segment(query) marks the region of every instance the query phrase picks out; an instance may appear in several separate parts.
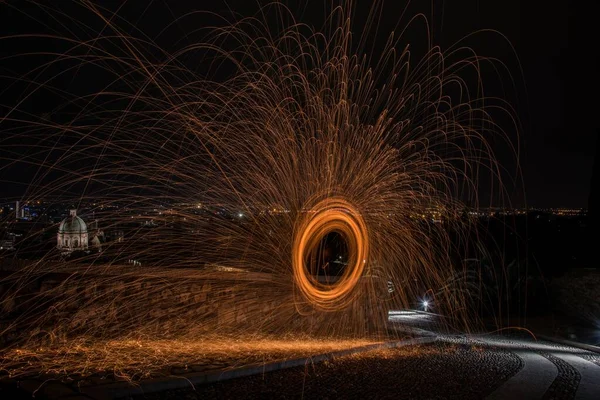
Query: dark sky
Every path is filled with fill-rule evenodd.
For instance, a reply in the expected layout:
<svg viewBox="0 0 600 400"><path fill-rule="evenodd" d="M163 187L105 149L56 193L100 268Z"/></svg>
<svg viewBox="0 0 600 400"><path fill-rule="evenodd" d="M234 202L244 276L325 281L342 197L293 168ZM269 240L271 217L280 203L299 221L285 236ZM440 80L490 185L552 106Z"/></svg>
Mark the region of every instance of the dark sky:
<svg viewBox="0 0 600 400"><path fill-rule="evenodd" d="M513 0L463 0L459 1L412 1L408 14L420 11L430 16L433 25L434 41L444 48L471 32L481 29L494 29L503 33L514 47L517 58L510 47L497 36L480 35L472 42L477 51L506 60L518 89L508 97L517 110L523 129L520 135L522 173L528 205L540 207L587 207L598 129L598 65L595 61L598 35L593 23L591 10L563 2L537 2ZM140 2L128 2L120 11L121 15L152 37L176 17L209 3L212 11L222 12L230 8L246 16L257 8L254 2L243 0L200 2L168 2L156 0L147 9L139 8ZM0 37L16 34L42 32L40 20L58 30L77 28L58 25L44 16L37 6L24 2L0 2ZM297 11L298 20L319 26L326 11L322 1L313 0L307 3L298 1L290 2L290 8ZM176 25L157 41L161 46L170 47L197 24L211 23L210 18L198 16ZM388 0L385 4L379 27L381 42L397 23L405 2ZM26 173L15 167L0 171L1 197L18 195L19 187L4 183L8 174L14 178ZM24 47L11 45L8 41L1 41L0 50L4 56L19 52L38 51L39 42L32 41ZM356 1L357 21L354 30L361 35L361 22L372 1ZM0 61L0 71L32 68L15 62ZM3 92L0 96L0 104L7 105L14 103L13 92ZM511 195L516 206L523 205L522 195L516 189ZM77 7L65 7L61 9L76 13ZM44 107L35 107L34 113L45 112ZM500 150L500 162L506 156ZM7 109L1 106L0 114ZM506 160L509 169L513 166Z"/></svg>
<svg viewBox="0 0 600 400"><path fill-rule="evenodd" d="M597 139L600 126L596 112L600 108L597 48L598 34L592 11L578 2L547 2L508 0L500 1L474 0L455 2L433 2L443 9L441 35L463 35L471 31L488 28L500 31L509 39L515 49L523 71L521 76L515 67L514 74L520 86L516 106L523 125L521 136L522 153L520 159L528 206L542 207L587 207ZM486 48L485 53L490 53L510 62L511 55L500 46ZM515 195L515 204L520 203L519 196Z"/></svg>
<svg viewBox="0 0 600 400"><path fill-rule="evenodd" d="M598 97L598 65L595 60L597 32L591 19L591 10L570 4L555 2L544 2L543 7L533 3L539 2L506 2L492 11L490 2L485 2L490 11L501 19L490 18L509 38L515 47L523 68L527 105L519 111L524 123L522 138L524 149L522 164L528 204L534 206L555 206L586 207L588 197L599 125L596 113L600 104ZM511 8L516 9L514 24L509 22Z"/></svg>

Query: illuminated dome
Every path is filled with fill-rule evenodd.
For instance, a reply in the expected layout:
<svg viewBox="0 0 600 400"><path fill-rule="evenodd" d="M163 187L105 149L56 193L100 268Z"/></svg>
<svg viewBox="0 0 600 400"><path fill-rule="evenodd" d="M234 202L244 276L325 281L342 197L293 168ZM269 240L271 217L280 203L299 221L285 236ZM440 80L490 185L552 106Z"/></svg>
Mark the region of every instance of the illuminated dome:
<svg viewBox="0 0 600 400"><path fill-rule="evenodd" d="M57 248L65 253L69 253L78 250L88 250L88 232L86 223L81 218L76 215L76 210L70 210L70 215L60 223L57 238Z"/></svg>
<svg viewBox="0 0 600 400"><path fill-rule="evenodd" d="M59 227L59 233L87 233L87 226L85 222L79 217L75 214L77 210L71 210L71 215L63 220Z"/></svg>

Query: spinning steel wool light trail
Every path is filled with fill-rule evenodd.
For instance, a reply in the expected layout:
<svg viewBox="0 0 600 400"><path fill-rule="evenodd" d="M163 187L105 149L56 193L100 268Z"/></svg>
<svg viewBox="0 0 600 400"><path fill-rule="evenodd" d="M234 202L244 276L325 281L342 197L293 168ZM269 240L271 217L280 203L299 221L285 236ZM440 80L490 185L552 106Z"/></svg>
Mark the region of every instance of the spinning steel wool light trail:
<svg viewBox="0 0 600 400"><path fill-rule="evenodd" d="M334 197L329 197L308 210L307 217L301 219L301 225L297 227L292 250L294 275L296 284L305 298L317 307L327 310L339 307L353 291L362 276L368 255L368 233L364 222L359 212L348 202ZM332 285L320 283L306 268L306 257L307 249L317 249L325 234L336 231L342 233L346 243L351 250L352 257L339 282L333 283Z"/></svg>
<svg viewBox="0 0 600 400"><path fill-rule="evenodd" d="M3 305L12 315L2 335L19 332L6 346L3 365L14 373L25 373L23 353L31 366L52 365L46 370L87 373L101 367L129 371L137 364L148 374L174 361L165 354L208 335L281 335L292 332L358 339L372 332L384 333L388 310L409 307L428 289L435 295L434 309L456 322L468 325L473 282L458 278L464 266L454 257L466 241L471 219L463 217L466 201L476 201L479 176L486 170L500 183L501 167L495 160L491 142L509 137L491 117L498 110L513 115L502 100L484 97L481 64L504 65L459 45L445 49L428 44L417 57L406 40L407 30L425 18L419 15L389 37L378 59L367 53L366 41L374 26L357 35L353 30L351 3L333 7L323 29L315 29L301 23L281 2L264 5L256 16L201 29L203 39L169 53L118 14L88 2L80 2L88 17L77 20L67 12L38 5L66 28L38 39L60 43L60 52L47 52L39 66L19 76L29 89L0 115L4 133L0 142L12 161L32 165L38 170L28 187L26 199L69 198L105 230L126 230L122 240L103 243L102 252L65 260L53 252L3 280ZM136 339L147 344L152 356L139 365L130 351L119 359L131 361L125 366L98 361L99 348L125 352ZM40 91L49 91L63 99L49 117L39 118L27 113L25 104ZM56 82L67 78L88 82L74 94ZM1 38L1 42L26 40L15 35ZM86 93L90 80L97 80L98 87ZM45 287L31 292L32 285Z"/></svg>

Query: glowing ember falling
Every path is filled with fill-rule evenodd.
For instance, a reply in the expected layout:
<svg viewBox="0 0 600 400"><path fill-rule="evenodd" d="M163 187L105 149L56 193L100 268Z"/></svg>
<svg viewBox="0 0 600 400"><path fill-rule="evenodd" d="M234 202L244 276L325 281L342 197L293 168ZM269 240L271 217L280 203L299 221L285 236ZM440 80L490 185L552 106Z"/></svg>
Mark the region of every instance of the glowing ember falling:
<svg viewBox="0 0 600 400"><path fill-rule="evenodd" d="M59 375L68 375L74 373L85 375L106 373L112 371L127 379L138 379L152 377L159 375L171 375L170 368L175 366L191 372L192 368L213 367L216 363L226 369L236 368L241 366L308 356L374 344L378 342L362 339L329 338L319 339L297 336L284 337L276 339L257 336L234 337L226 336L206 336L190 340L156 340L150 339L94 341L73 341L70 346L10 349L5 356L5 364L11 377L17 378L30 374L32 365L37 366L46 373Z"/></svg>
<svg viewBox="0 0 600 400"><path fill-rule="evenodd" d="M154 347L152 369L171 364L179 342L190 344L225 334L244 339L267 333L279 338L291 332L317 336L361 338L387 335L388 310L410 308L427 291L434 310L467 327L475 311L479 285L456 254L471 241L467 233L474 220L464 217L465 201L477 202L478 179L485 170L497 181L502 174L490 142L509 139L506 132L492 119L491 110L513 114L501 99L484 97L480 64L487 63L503 68L495 59L480 57L463 42L446 50L427 44L420 57L411 52L405 32L413 28L428 38L428 27L422 16L409 20L399 33L390 35L379 58L365 52L363 40L375 26L353 36L351 3L333 7L324 27L318 31L296 20L293 12L278 1L262 7L260 15L205 29L201 40L169 53L115 13L85 1L81 8L103 27L86 40L70 30L51 36L68 50L48 56L52 60L23 77L29 97L33 88L54 90L54 80L72 73L75 84L80 70L99 68L98 80L108 75L106 85L77 96L58 89L74 113L60 113L60 120L37 118L20 109L20 100L0 117L0 145L10 149L32 142L26 162L40 167L23 198L53 197L87 204L99 227L116 231L127 228L127 234L78 259L65 260L53 252L1 279L0 304L12 318L0 334L15 339L3 348L0 369L59 370L73 359L91 359L68 368L71 373L101 368L129 371L127 365L146 368L144 353L130 350L137 339ZM348 260L341 274L325 284L307 266L307 260L327 234L338 233L347 246ZM76 17L45 6L43 10L66 25L79 22ZM202 59L205 72L185 62ZM24 368L21 354L36 354ZM209 73L215 68L227 71L218 79Z"/></svg>

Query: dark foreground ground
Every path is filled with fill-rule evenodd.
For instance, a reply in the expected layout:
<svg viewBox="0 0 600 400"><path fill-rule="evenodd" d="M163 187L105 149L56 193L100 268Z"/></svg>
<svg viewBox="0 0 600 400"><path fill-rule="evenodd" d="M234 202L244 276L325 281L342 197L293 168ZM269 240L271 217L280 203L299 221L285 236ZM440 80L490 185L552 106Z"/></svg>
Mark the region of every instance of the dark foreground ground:
<svg viewBox="0 0 600 400"><path fill-rule="evenodd" d="M459 399L600 399L600 354L583 349L552 342L538 341L526 336L456 335L439 334L431 337L431 342L392 348L381 348L338 357L319 363L307 363L301 366L195 386L181 374L152 387L158 392L116 397L121 399L142 400L199 399ZM102 391L102 386L88 387L84 394L73 385L65 392L48 395L52 382L40 382L33 390L17 386L13 380L10 385L0 385L0 399L102 399L114 398ZM186 387L182 389L167 389L168 381L184 382Z"/></svg>
<svg viewBox="0 0 600 400"><path fill-rule="evenodd" d="M393 349L379 350L342 357L327 362L225 381L198 387L137 396L135 400L184 399L272 398L277 399L330 399L341 398L364 399L479 399L491 396L498 398L537 398L560 399L581 398L600 398L600 391L596 392L588 383L596 380L600 384L600 355L581 350L548 343L492 338L442 337L434 343ZM589 370L582 370L587 380L582 383L579 361ZM565 361L564 356L577 357L576 363ZM584 382L591 391L578 390Z"/></svg>
<svg viewBox="0 0 600 400"><path fill-rule="evenodd" d="M286 399L301 398L312 399L354 398L358 399L375 398L413 399L418 398L450 398L479 399L490 393L521 368L521 362L517 356L506 351L487 351L473 342L463 339L459 339L418 346L374 351L345 357L328 362L218 383L190 390L181 390L152 395L140 396L135 399L186 399L263 398Z"/></svg>

